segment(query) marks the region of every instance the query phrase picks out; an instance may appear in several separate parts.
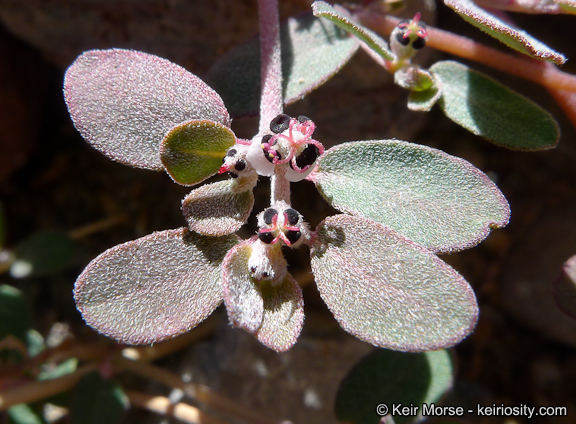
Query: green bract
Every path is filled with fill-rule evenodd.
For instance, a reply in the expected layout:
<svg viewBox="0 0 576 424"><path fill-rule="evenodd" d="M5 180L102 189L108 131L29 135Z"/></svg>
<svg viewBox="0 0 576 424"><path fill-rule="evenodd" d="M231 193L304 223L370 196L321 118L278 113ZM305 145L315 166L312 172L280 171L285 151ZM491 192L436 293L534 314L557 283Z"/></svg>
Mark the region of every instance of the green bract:
<svg viewBox="0 0 576 424"><path fill-rule="evenodd" d="M160 148L160 155L162 163L170 176L178 183L184 185L195 185L216 173L222 164L222 158L226 155L226 151L235 144L236 138L234 134L228 127L212 121L204 120L192 120L172 128L163 139Z"/></svg>
<svg viewBox="0 0 576 424"><path fill-rule="evenodd" d="M430 69L439 78L442 95L439 104L447 116L455 122L472 132L498 145L512 149L523 150L535 150L551 148L555 146L560 136L558 124L549 113L525 97L511 90L490 78L459 63L451 61L442 61L433 65Z"/></svg>
<svg viewBox="0 0 576 424"><path fill-rule="evenodd" d="M411 240L435 252L447 252L471 247L486 237L492 228L506 225L509 218L509 207L503 195L487 176L467 162L438 150L398 140L366 141L345 143L330 149L321 157L315 172L308 178L314 181L323 197L335 208L344 212L365 217L392 228Z"/></svg>

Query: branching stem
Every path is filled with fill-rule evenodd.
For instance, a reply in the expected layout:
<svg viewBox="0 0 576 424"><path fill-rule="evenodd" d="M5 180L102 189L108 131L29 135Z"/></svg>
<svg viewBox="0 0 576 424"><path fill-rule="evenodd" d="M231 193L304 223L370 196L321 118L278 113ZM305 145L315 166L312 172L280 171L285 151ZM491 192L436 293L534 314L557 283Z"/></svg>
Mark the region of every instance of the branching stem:
<svg viewBox="0 0 576 424"><path fill-rule="evenodd" d="M544 61L512 55L481 44L471 39L432 27L427 26L428 36L427 46L448 53L486 65L515 76L532 81L551 89L576 92L576 76L564 72ZM393 29L401 21L396 17L379 15L372 12L360 14L360 18L365 25L382 34L389 35Z"/></svg>

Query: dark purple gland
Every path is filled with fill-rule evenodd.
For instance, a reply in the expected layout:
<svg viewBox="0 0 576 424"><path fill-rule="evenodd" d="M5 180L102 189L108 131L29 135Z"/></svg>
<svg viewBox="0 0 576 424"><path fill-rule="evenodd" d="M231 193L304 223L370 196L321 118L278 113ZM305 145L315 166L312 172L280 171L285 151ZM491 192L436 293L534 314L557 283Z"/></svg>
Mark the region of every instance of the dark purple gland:
<svg viewBox="0 0 576 424"><path fill-rule="evenodd" d="M246 167L246 162L243 160L238 160L235 164L234 166L235 170L240 171L244 170Z"/></svg>
<svg viewBox="0 0 576 424"><path fill-rule="evenodd" d="M278 213L279 212L275 209L273 208L269 208L265 210L263 216L264 223L268 225L272 225L273 219Z"/></svg>
<svg viewBox="0 0 576 424"><path fill-rule="evenodd" d="M425 38L418 37L412 44L412 47L417 50L421 49L425 46L426 42Z"/></svg>
<svg viewBox="0 0 576 424"><path fill-rule="evenodd" d="M271 131L277 134L281 133L288 129L290 124L290 116L289 116L285 114L281 114L277 116L271 121L270 126Z"/></svg>
<svg viewBox="0 0 576 424"><path fill-rule="evenodd" d="M299 115L297 119L300 123L304 123L310 121L312 121L308 117L303 115Z"/></svg>
<svg viewBox="0 0 576 424"><path fill-rule="evenodd" d="M317 146L313 144L308 144L306 148L296 157L295 161L298 168L303 169L307 166L311 165L315 162L319 155L319 151ZM290 165L292 166L292 162Z"/></svg>
<svg viewBox="0 0 576 424"><path fill-rule="evenodd" d="M226 154L226 156L231 157L237 154L237 150L235 149L229 149Z"/></svg>
<svg viewBox="0 0 576 424"><path fill-rule="evenodd" d="M270 143L271 138L272 140L273 135L269 134L265 135L264 135L261 141L261 144L266 144L273 145L277 143L273 142L275 143Z"/></svg>
<svg viewBox="0 0 576 424"><path fill-rule="evenodd" d="M238 178L238 174L231 172L229 172L230 176L233 178Z"/></svg>
<svg viewBox="0 0 576 424"><path fill-rule="evenodd" d="M285 214L289 224L293 226L297 224L299 220L299 216L298 212L295 209L289 208L285 210Z"/></svg>
<svg viewBox="0 0 576 424"><path fill-rule="evenodd" d="M273 233L269 231L265 231L267 232L259 232L258 235L259 239L263 242L267 244L271 244L275 237Z"/></svg>
<svg viewBox="0 0 576 424"><path fill-rule="evenodd" d="M289 230L284 234L286 235L286 239L292 244L296 243L301 237L302 235L300 231L290 230Z"/></svg>
<svg viewBox="0 0 576 424"><path fill-rule="evenodd" d="M406 32L398 32L396 35L396 39L401 45L406 46L410 43L410 37L404 37L405 33Z"/></svg>

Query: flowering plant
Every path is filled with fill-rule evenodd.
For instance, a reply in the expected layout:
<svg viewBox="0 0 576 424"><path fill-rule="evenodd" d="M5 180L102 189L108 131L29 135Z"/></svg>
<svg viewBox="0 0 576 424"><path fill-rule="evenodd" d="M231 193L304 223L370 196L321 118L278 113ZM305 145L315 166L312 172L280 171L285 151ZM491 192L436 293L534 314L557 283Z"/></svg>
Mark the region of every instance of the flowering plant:
<svg viewBox="0 0 576 424"><path fill-rule="evenodd" d="M436 349L456 344L473 329L478 313L474 293L465 280L435 255L474 246L494 228L506 225L510 213L506 199L489 178L467 162L437 150L398 140L351 141L326 150L315 137L315 124L309 117L283 115L281 57L275 2L261 1L261 40L262 86L259 132L250 140L236 138L227 108L217 93L197 77L169 61L145 53L118 49L89 51L80 56L65 74L65 99L75 126L89 143L114 160L144 169L165 170L176 183L193 186L216 174L228 172L231 177L196 188L181 203L188 228L162 231L113 247L94 259L77 279L74 299L88 324L104 334L129 344L149 344L186 332L202 321L223 301L232 325L245 329L275 351L285 351L295 343L304 322L302 290L288 271L282 248L310 247L313 272L320 294L343 328L361 339L378 346L413 351ZM344 214L327 217L312 231L302 215L291 206L291 182L311 180L325 199ZM249 219L254 203L253 189L260 177L271 177L270 207L259 213L257 235L242 241L234 233ZM426 36L416 20L399 25L393 48L405 62ZM360 42L346 38L348 47L339 53L343 62ZM313 78L316 86L338 70L333 68ZM324 22L334 34L340 31L335 25Z"/></svg>

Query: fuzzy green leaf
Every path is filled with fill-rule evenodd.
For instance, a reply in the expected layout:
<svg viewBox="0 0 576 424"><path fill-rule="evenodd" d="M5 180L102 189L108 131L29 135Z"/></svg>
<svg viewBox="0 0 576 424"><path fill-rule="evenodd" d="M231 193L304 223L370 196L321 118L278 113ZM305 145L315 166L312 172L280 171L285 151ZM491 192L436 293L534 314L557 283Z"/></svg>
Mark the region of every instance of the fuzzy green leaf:
<svg viewBox="0 0 576 424"><path fill-rule="evenodd" d="M430 69L440 80L442 95L439 104L447 116L456 123L476 134L500 146L516 150L538 150L552 148L557 144L560 134L558 125L554 118L546 111L525 97L511 90L490 78L457 62L449 61L442 61L433 65Z"/></svg>
<svg viewBox="0 0 576 424"><path fill-rule="evenodd" d="M352 56L359 47L358 41L329 21L316 18L310 14L290 19L281 26L283 90L284 104L290 104L298 100L324 83L340 69ZM259 108L260 98L260 63L259 40L255 39L237 47L219 59L209 71L208 82L222 97L228 109L233 117L256 114Z"/></svg>
<svg viewBox="0 0 576 424"><path fill-rule="evenodd" d="M454 270L429 251L405 238L398 233L371 220L347 215L337 215L327 218L319 224L311 249L312 269L321 296L337 320L344 329L362 340L377 346L395 350L412 351L433 350L454 345L463 339L472 329L476 322L478 309L473 291L464 279Z"/></svg>
<svg viewBox="0 0 576 424"><path fill-rule="evenodd" d="M23 278L35 275L41 275L61 270L71 263L75 255L77 246L74 240L64 233L57 231L43 231L34 234L22 241L16 248L14 252L14 260L11 265L10 272L11 276L15 278Z"/></svg>
<svg viewBox="0 0 576 424"><path fill-rule="evenodd" d="M561 276L556 279L554 286L554 295L556 302L562 311L568 315L576 318L576 255L571 257L568 261L566 261L563 267Z"/></svg>
<svg viewBox="0 0 576 424"><path fill-rule="evenodd" d="M395 55L391 52L386 41L377 34L357 22L338 9L323 1L317 1L312 4L312 8L314 16L326 18L333 22L341 28L347 31L356 37L377 54L386 60L391 61L396 59Z"/></svg>
<svg viewBox="0 0 576 424"><path fill-rule="evenodd" d="M236 179L217 182L203 186L192 191L182 202L182 210L190 229L204 235L219 236L231 234L239 230L248 220L254 204L253 188L258 180L255 174L252 183L244 184Z"/></svg>
<svg viewBox="0 0 576 424"><path fill-rule="evenodd" d="M491 228L507 225L510 213L507 201L499 190L488 177L468 162L435 149L398 140L382 141L365 141L344 143L330 149L322 155L315 171L309 178L314 181L323 197L334 207L340 211L368 218L392 228L411 240L435 252L446 252L468 248L478 243L488 235Z"/></svg>
<svg viewBox="0 0 576 424"><path fill-rule="evenodd" d="M114 247L101 254L88 265L76 281L74 294L77 306L87 323L99 332L125 343L134 344L148 344L160 341L188 331L206 318L223 301L220 274L220 264L227 251L237 243L236 236L216 237L201 236L184 228L157 232Z"/></svg>
<svg viewBox="0 0 576 424"><path fill-rule="evenodd" d="M79 56L66 72L64 83L65 101L75 126L84 138L95 148L112 159L131 166L159 171L163 169L158 152L161 140L170 129L184 122L196 119L210 120L230 126L230 118L221 98L201 80L181 67L163 58L137 51L118 49L88 51Z"/></svg>
<svg viewBox="0 0 576 424"><path fill-rule="evenodd" d="M160 155L162 163L171 177L178 183L184 185L195 185L216 174L221 165L227 151L236 141L235 135L228 127L212 121L204 120L192 120L172 128L163 139L160 148Z"/></svg>
<svg viewBox="0 0 576 424"><path fill-rule="evenodd" d="M103 379L97 371L86 375L79 380L73 393L70 410L71 420L74 424L100 424L104 423L111 424L119 423L129 405L128 399L119 383L115 380L111 379Z"/></svg>
<svg viewBox="0 0 576 424"><path fill-rule="evenodd" d="M408 99L407 108L413 111L427 112L431 110L432 108L441 97L442 96L442 92L436 84L426 90L420 91L411 91L409 95Z"/></svg>
<svg viewBox="0 0 576 424"><path fill-rule="evenodd" d="M491 14L477 5L471 0L444 0L444 3L460 15L463 19L495 38L509 47L532 57L552 61L561 66L566 61L565 57L531 36L526 32L513 27L508 23Z"/></svg>
<svg viewBox="0 0 576 424"><path fill-rule="evenodd" d="M422 416L422 404L430 404L438 401L442 395L452 387L453 381L453 364L449 353L445 350L417 353L408 353L377 349L359 362L343 380L337 394L335 409L339 421L354 424L379 424L381 416L376 413L375 405L384 403L388 406L391 414L393 404L412 405L420 408L417 416L403 416L393 415L395 422L400 423L412 422Z"/></svg>

